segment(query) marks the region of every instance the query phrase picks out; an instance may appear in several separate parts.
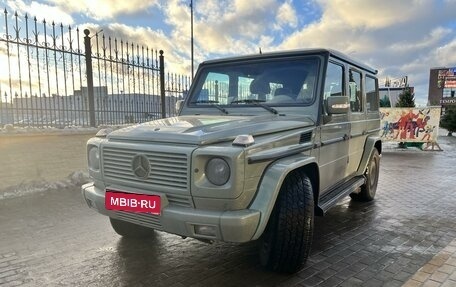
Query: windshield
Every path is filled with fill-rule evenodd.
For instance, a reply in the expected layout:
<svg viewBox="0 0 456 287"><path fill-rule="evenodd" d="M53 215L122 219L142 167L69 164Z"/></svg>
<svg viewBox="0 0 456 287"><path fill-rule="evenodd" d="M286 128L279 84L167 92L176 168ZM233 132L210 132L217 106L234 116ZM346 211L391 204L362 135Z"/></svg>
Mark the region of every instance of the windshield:
<svg viewBox="0 0 456 287"><path fill-rule="evenodd" d="M193 91L192 97L188 103L192 106L197 106L215 104L219 106L225 106L232 107L244 105L253 105L282 106L309 105L315 100L316 80L319 60L315 57L308 57L299 59L277 59L259 62L260 61L250 61L234 62L222 65L206 66L202 71Z"/></svg>

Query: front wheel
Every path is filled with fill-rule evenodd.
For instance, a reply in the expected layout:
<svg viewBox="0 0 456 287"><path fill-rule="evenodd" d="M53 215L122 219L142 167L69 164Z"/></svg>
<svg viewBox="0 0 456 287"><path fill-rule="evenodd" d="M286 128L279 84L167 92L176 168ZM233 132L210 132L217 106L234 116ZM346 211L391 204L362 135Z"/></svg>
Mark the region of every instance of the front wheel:
<svg viewBox="0 0 456 287"><path fill-rule="evenodd" d="M145 227L124 221L109 217L110 221L112 227L116 233L126 238L147 238L153 236L154 232L154 230L150 228Z"/></svg>
<svg viewBox="0 0 456 287"><path fill-rule="evenodd" d="M311 182L309 178L304 172L294 171L288 175L281 189L267 226L260 242L260 261L263 266L274 271L292 273L298 271L308 258L310 252L313 234L314 206L313 191Z"/></svg>
<svg viewBox="0 0 456 287"><path fill-rule="evenodd" d="M366 183L361 186L359 193L350 194L351 198L356 201L362 201L366 202L371 201L374 199L376 192L379 177L380 163L380 157L378 151L374 147L374 149L369 160L369 162L365 172Z"/></svg>

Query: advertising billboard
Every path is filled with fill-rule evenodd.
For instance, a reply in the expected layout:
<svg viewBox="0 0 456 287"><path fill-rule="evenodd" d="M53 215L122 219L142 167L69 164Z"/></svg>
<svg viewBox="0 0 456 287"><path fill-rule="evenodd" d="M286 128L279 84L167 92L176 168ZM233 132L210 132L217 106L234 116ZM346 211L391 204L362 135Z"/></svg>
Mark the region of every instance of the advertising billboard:
<svg viewBox="0 0 456 287"><path fill-rule="evenodd" d="M381 120L381 127L380 135L383 141L409 142L432 142L436 140L438 133L441 111L440 107L428 107L424 108L380 108Z"/></svg>
<svg viewBox="0 0 456 287"><path fill-rule="evenodd" d="M445 106L451 106L456 105L456 67L448 68L431 68L429 75L429 86L428 105L433 106L438 105L442 105L445 111Z"/></svg>
<svg viewBox="0 0 456 287"><path fill-rule="evenodd" d="M437 87L443 89L451 89L456 88L456 67L453 68L443 69L438 70L438 74Z"/></svg>

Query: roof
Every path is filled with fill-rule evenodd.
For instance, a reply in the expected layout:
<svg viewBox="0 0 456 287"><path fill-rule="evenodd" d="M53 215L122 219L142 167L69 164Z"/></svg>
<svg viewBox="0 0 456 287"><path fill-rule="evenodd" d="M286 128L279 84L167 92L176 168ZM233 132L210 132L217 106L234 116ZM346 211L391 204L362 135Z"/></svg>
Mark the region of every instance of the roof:
<svg viewBox="0 0 456 287"><path fill-rule="evenodd" d="M316 48L312 49L306 49L292 50L271 52L246 55L238 56L209 60L202 62L201 65L223 63L227 62L247 60L258 59L273 58L288 57L308 55L317 54L329 55L333 57L349 63L362 69L370 72L377 75L377 70L372 68L371 67L356 60L341 52L332 49Z"/></svg>

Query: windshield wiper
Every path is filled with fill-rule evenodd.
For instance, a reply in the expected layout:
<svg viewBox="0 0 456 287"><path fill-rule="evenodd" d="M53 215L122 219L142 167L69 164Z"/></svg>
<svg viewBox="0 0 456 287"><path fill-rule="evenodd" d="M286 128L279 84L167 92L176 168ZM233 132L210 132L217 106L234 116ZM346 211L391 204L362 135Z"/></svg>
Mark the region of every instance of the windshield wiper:
<svg viewBox="0 0 456 287"><path fill-rule="evenodd" d="M274 114L278 114L278 111L275 109L269 106L262 104L262 102L266 102L264 100L250 99L244 99L242 100L236 100L231 102L230 104L244 103L251 104L256 105L254 106L259 106Z"/></svg>
<svg viewBox="0 0 456 287"><path fill-rule="evenodd" d="M220 102L213 100L199 100L194 102L192 102L196 104L201 103L211 104L209 105L213 107L214 107L226 114L229 114L227 110L222 107L218 105L216 105Z"/></svg>

